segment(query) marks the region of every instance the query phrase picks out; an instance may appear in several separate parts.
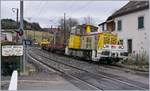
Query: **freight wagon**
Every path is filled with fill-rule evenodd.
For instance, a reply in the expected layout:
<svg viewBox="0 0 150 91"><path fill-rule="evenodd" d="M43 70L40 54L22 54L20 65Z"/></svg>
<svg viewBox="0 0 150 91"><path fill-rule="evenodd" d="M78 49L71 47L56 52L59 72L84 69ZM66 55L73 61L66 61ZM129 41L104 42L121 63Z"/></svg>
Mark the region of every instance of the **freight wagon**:
<svg viewBox="0 0 150 91"><path fill-rule="evenodd" d="M43 39L41 43L41 45L42 49L53 52L57 52L55 51L64 53L65 51L66 46L64 42L64 32L59 29L56 30L52 32L53 36L50 37L52 38L47 39Z"/></svg>
<svg viewBox="0 0 150 91"><path fill-rule="evenodd" d="M80 25L72 28L72 29L68 43L65 50L65 54L69 56L71 56L83 58L87 60L97 61L101 61L109 63L115 63L119 61L127 58L128 54L126 50L125 51L124 46L119 43L119 39L117 35L115 34L110 33L98 32L98 28L92 25L87 25L83 24L85 25Z"/></svg>

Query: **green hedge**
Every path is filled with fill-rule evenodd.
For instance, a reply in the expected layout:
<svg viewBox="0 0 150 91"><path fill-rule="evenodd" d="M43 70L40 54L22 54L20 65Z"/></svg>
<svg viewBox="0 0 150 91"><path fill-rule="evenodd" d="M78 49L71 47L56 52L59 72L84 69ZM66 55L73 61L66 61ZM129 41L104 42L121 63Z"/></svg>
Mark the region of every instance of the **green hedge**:
<svg viewBox="0 0 150 91"><path fill-rule="evenodd" d="M7 41L3 41L1 44L1 46L8 45L18 45L18 43L14 42Z"/></svg>
<svg viewBox="0 0 150 91"><path fill-rule="evenodd" d="M14 70L18 70L20 72L22 68L21 65L21 60L20 62L21 57L19 56L2 56L1 54L1 74L6 76L7 75L11 75L13 71ZM1 47L5 45L19 45L17 44L19 43L6 41L1 43Z"/></svg>

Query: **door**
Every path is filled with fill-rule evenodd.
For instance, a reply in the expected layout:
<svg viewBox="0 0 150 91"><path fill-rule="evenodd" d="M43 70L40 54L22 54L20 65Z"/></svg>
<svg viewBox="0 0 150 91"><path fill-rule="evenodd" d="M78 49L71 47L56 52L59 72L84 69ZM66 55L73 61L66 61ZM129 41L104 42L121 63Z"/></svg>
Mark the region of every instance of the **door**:
<svg viewBox="0 0 150 91"><path fill-rule="evenodd" d="M127 44L128 48L127 46L128 50L128 53L132 53L132 39L128 39L128 46Z"/></svg>

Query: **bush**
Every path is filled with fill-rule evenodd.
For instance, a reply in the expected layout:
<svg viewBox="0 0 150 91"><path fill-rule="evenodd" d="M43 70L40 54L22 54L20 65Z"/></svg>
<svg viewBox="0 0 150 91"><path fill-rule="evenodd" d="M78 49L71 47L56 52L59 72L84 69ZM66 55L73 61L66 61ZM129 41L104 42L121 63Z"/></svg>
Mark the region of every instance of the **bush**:
<svg viewBox="0 0 150 91"><path fill-rule="evenodd" d="M17 45L19 43L7 41L2 41L1 46L8 45Z"/></svg>
<svg viewBox="0 0 150 91"><path fill-rule="evenodd" d="M141 51L143 52L139 53L134 54L134 53L129 55L127 60L125 60L122 62L123 64L134 65L141 66L145 65L149 65L149 57L147 53L145 52L147 51Z"/></svg>
<svg viewBox="0 0 150 91"><path fill-rule="evenodd" d="M1 71L2 73L0 74L7 76L7 75L11 75L13 71L13 70L17 70L20 71L21 69L20 61L20 57L18 56L13 56L9 57L11 56L6 57L2 56L1 59L2 60L1 63Z"/></svg>
<svg viewBox="0 0 150 91"><path fill-rule="evenodd" d="M1 52L1 74L4 75L11 75L13 71L13 70L17 70L20 71L21 69L20 56L2 56L2 50ZM0 47L7 45L18 45L18 43L14 42L7 41L3 41L1 44L2 46Z"/></svg>

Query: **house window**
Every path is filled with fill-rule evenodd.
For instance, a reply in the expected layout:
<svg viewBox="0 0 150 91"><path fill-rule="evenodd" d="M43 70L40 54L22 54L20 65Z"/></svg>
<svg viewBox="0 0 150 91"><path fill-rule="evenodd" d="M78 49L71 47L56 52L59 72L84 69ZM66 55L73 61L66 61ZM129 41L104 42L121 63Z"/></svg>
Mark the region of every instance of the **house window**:
<svg viewBox="0 0 150 91"><path fill-rule="evenodd" d="M127 49L128 47L128 53L132 53L132 39L128 39L127 42L127 47L128 45Z"/></svg>
<svg viewBox="0 0 150 91"><path fill-rule="evenodd" d="M140 29L144 28L144 17L142 16L140 17L138 17L138 29Z"/></svg>
<svg viewBox="0 0 150 91"><path fill-rule="evenodd" d="M122 21L120 19L117 23L117 30L120 31L122 30Z"/></svg>
<svg viewBox="0 0 150 91"><path fill-rule="evenodd" d="M123 40L121 38L119 41L120 46L121 45L123 45Z"/></svg>
<svg viewBox="0 0 150 91"><path fill-rule="evenodd" d="M102 25L102 31L104 31L104 25Z"/></svg>

